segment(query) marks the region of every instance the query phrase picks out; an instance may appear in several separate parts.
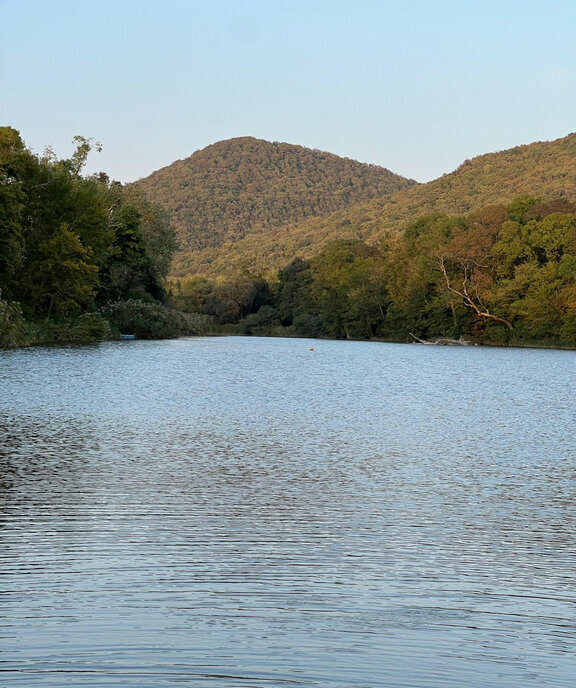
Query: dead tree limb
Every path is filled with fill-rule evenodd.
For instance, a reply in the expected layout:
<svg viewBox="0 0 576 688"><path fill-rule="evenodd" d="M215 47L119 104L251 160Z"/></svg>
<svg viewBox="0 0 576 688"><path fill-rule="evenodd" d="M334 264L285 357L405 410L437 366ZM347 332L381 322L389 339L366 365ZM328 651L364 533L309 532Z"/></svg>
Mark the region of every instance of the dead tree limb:
<svg viewBox="0 0 576 688"><path fill-rule="evenodd" d="M490 313L486 307L482 303L477 293L476 295L477 304L474 299L470 294L468 287L469 279L467 266L461 263L460 266L463 271L463 276L461 289L457 289L453 286L447 271L444 256L438 255L438 264L445 281L447 289L461 298L465 306L470 308L480 317L493 320L501 323L507 326L510 330L514 329L512 324L508 320Z"/></svg>
<svg viewBox="0 0 576 688"><path fill-rule="evenodd" d="M412 333L411 332L409 333L414 339L414 340L418 342L418 343L427 344L432 344L433 342L423 340L416 336Z"/></svg>

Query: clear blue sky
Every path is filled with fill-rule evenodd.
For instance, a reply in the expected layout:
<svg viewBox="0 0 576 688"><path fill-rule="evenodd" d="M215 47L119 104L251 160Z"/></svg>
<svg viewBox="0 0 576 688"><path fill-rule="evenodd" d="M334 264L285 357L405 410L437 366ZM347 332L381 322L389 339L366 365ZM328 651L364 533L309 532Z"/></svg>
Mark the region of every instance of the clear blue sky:
<svg viewBox="0 0 576 688"><path fill-rule="evenodd" d="M88 171L104 170L121 181L132 181L217 140L244 135L295 143L382 165L423 182L450 171L468 157L537 140L552 140L576 130L576 0L135 0L0 0L0 122L19 129L28 145L39 152L48 144L62 157L71 151L71 137L77 133L103 142L104 152L92 155Z"/></svg>

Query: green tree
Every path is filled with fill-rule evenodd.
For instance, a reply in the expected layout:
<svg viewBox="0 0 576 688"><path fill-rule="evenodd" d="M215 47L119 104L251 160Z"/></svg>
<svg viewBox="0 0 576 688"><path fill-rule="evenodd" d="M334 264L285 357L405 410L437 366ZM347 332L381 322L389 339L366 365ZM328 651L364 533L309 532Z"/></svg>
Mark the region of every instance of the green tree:
<svg viewBox="0 0 576 688"><path fill-rule="evenodd" d="M214 317L215 321L220 324L229 323L236 323L243 317L251 313L257 291L254 282L250 279L246 277L240 277L235 280L216 285L205 301L203 312Z"/></svg>
<svg viewBox="0 0 576 688"><path fill-rule="evenodd" d="M26 197L22 186L20 170L24 162L26 155L25 147L17 131L9 127L0 127L0 290L7 297L13 296L16 289L14 278L24 261L24 250L25 246L22 222Z"/></svg>
<svg viewBox="0 0 576 688"><path fill-rule="evenodd" d="M164 294L163 286L159 284L155 278L143 235L141 217L139 210L131 204L119 206L112 215L110 224L113 230L113 242L101 272L101 285L99 297L100 302L120 299L135 298L162 299Z"/></svg>
<svg viewBox="0 0 576 688"><path fill-rule="evenodd" d="M67 316L77 314L91 305L96 288L98 268L92 264L90 250L84 247L76 234L63 224L37 245L34 260L29 266L24 276L21 289L29 308L35 315L49 317L53 314Z"/></svg>
<svg viewBox="0 0 576 688"><path fill-rule="evenodd" d="M276 295L275 302L283 325L288 326L292 325L296 318L311 308L310 288L312 281L312 277L309 262L296 258L285 268L278 272L278 282L276 286Z"/></svg>
<svg viewBox="0 0 576 688"><path fill-rule="evenodd" d="M198 313L202 312L207 299L213 289L213 284L204 277L190 276L181 279L175 280L170 284L170 300L174 307L184 312L193 313Z"/></svg>

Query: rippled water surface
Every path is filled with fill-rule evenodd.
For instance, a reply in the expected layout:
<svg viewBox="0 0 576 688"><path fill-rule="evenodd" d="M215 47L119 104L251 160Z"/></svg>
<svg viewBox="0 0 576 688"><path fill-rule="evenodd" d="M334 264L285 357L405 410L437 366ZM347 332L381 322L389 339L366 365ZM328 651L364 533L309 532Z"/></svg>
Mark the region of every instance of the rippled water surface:
<svg viewBox="0 0 576 688"><path fill-rule="evenodd" d="M174 686L372 688L377 687L572 686L576 666L576 533L575 352L429 347L414 345L247 338L205 338L162 342L118 342L83 348L42 348L0 353L0 685L157 687Z"/></svg>

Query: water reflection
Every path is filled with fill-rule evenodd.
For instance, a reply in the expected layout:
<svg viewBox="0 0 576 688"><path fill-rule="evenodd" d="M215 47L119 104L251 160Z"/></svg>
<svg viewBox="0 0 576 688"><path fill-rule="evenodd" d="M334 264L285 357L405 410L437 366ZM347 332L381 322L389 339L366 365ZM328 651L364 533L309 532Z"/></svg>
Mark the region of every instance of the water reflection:
<svg viewBox="0 0 576 688"><path fill-rule="evenodd" d="M167 685L372 687L379 686L568 686L573 670L576 590L574 405L568 381L573 374L572 352L438 349L423 347L330 342L316 343L313 356L306 341L227 338L109 344L85 349L41 349L0 354L0 516L1 646L0 669L14 685L151 686Z"/></svg>

